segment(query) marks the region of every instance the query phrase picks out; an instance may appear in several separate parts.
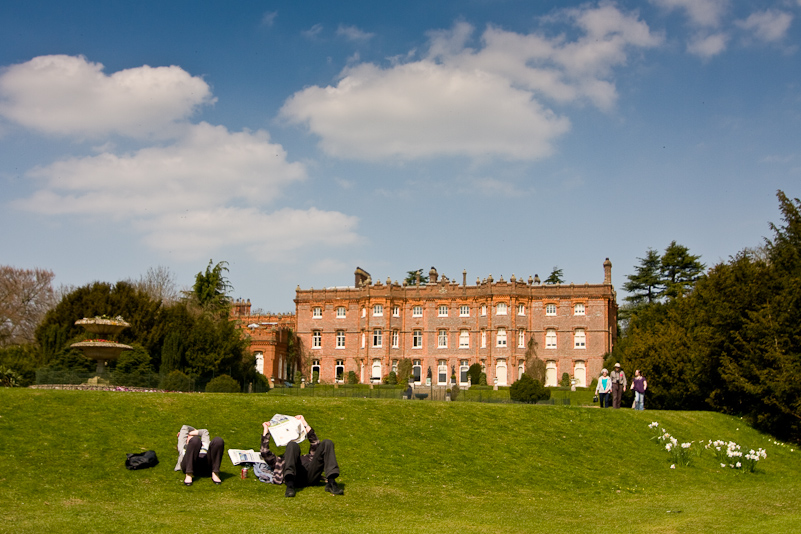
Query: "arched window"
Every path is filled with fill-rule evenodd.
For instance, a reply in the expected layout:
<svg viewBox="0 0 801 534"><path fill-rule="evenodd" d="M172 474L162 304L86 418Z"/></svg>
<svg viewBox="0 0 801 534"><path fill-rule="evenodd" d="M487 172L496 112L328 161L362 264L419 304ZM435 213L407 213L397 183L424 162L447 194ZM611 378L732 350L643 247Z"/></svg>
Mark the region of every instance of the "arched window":
<svg viewBox="0 0 801 534"><path fill-rule="evenodd" d="M499 359L496 363L496 373L497 383L499 386L503 386L507 385L507 365L505 359Z"/></svg>
<svg viewBox="0 0 801 534"><path fill-rule="evenodd" d="M586 371L585 362L581 360L577 360L574 364L574 378L576 381L575 385L578 387L586 387Z"/></svg>
<svg viewBox="0 0 801 534"><path fill-rule="evenodd" d="M381 382L382 368L381 361L378 359L373 359L371 379L374 382Z"/></svg>
<svg viewBox="0 0 801 534"><path fill-rule="evenodd" d="M344 378L344 360L336 360L335 373L335 380L338 382L343 382Z"/></svg>
<svg viewBox="0 0 801 534"><path fill-rule="evenodd" d="M256 371L261 374L263 375L264 373L264 358L263 353L259 351L255 353L255 358L256 362L255 363Z"/></svg>
<svg viewBox="0 0 801 534"><path fill-rule="evenodd" d="M545 386L552 387L557 387L557 366L555 360L548 360L546 363L546 369Z"/></svg>
<svg viewBox="0 0 801 534"><path fill-rule="evenodd" d="M467 373L469 369L468 360L461 360L460 365L459 384L468 384L468 375Z"/></svg>

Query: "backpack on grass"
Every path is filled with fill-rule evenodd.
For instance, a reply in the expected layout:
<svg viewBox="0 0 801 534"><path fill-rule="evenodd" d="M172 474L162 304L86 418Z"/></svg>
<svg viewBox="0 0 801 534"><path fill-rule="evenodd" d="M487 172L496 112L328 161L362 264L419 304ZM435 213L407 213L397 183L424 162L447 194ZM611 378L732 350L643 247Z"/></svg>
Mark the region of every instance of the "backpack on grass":
<svg viewBox="0 0 801 534"><path fill-rule="evenodd" d="M154 450L150 450L143 453L128 453L125 463L125 467L130 470L137 470L156 466L159 462L159 461Z"/></svg>

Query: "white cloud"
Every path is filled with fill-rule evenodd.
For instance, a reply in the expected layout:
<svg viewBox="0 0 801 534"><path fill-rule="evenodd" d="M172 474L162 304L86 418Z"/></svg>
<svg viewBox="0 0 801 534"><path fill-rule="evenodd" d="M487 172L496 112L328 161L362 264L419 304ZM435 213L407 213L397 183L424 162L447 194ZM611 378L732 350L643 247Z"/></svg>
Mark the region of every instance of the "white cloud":
<svg viewBox="0 0 801 534"><path fill-rule="evenodd" d="M230 132L223 127L201 123L184 127L183 136L171 145L145 148L130 154L118 155L107 152L96 156L67 159L30 170L26 176L43 184L40 190L30 197L12 202L16 207L49 216L70 215L83 217L95 223L116 221L128 225L141 235L145 245L187 259L195 259L206 256L215 249L230 246L244 246L259 261L287 260L292 253L304 248L350 244L358 241L357 218L334 211L281 209L273 212L264 211L263 206L274 201L285 188L307 176L304 165L287 161L286 153L280 145L271 143L267 132Z"/></svg>
<svg viewBox="0 0 801 534"><path fill-rule="evenodd" d="M687 46L687 51L702 58L707 59L723 52L726 48L728 37L725 33L716 33L709 35L697 35Z"/></svg>
<svg viewBox="0 0 801 534"><path fill-rule="evenodd" d="M262 17L261 22L263 26L272 27L278 14L277 10L270 12L265 12Z"/></svg>
<svg viewBox="0 0 801 534"><path fill-rule="evenodd" d="M318 23L314 25L310 28L301 32L302 35L308 38L312 39L317 37L321 33L323 29L323 25Z"/></svg>
<svg viewBox="0 0 801 534"><path fill-rule="evenodd" d="M201 106L215 102L207 83L176 66L154 67L145 66L119 71L107 76L102 64L89 62L82 56L51 55L37 57L27 62L5 68L0 75L0 116L31 129L48 134L85 136L94 138L110 134L138 137L172 134L176 124L186 120Z"/></svg>
<svg viewBox="0 0 801 534"><path fill-rule="evenodd" d="M325 152L338 157L370 160L397 156L410 158L427 157L445 154L479 156L490 154L522 159L534 159L551 153L550 140L568 131L569 122L542 108L528 92L510 87L507 80L486 73L449 68L429 61L421 61L384 70L370 64L364 64L349 70L347 76L335 87L311 87L297 93L286 102L281 113L292 121L308 123L310 130L322 138L321 145Z"/></svg>
<svg viewBox="0 0 801 534"><path fill-rule="evenodd" d="M773 10L765 10L767 11L758 12L751 14L746 20L735 21L735 24L742 29L752 32L754 36L763 41L768 42L773 42L778 41L784 38L793 20L793 15L789 13Z"/></svg>
<svg viewBox="0 0 801 534"><path fill-rule="evenodd" d="M729 0L651 0L652 3L668 11L679 10L684 11L689 20L693 25L707 27L717 27L720 23L723 16L728 9L729 5Z"/></svg>
<svg viewBox="0 0 801 534"><path fill-rule="evenodd" d="M563 36L550 38L537 34L522 35L489 26L483 34L481 49L467 48L474 29L466 23L457 23L451 30L431 32L428 53L419 60L395 58L388 68L365 63L347 67L336 86L307 88L294 94L283 106L280 115L291 122L307 125L310 131L320 137L320 146L328 154L343 158L365 159L433 157L443 155L461 155L476 158L491 156L524 160L538 159L552 154L552 142L569 130L570 121L547 107L542 101L549 100L559 104L588 102L606 110L613 106L617 96L612 77L614 67L627 63L630 49L652 47L662 43L662 36L651 33L647 25L634 15L622 13L613 5L562 11L562 17L583 31L583 37L567 42Z"/></svg>
<svg viewBox="0 0 801 534"><path fill-rule="evenodd" d="M336 34L347 39L351 41L358 41L362 42L370 40L376 34L363 31L354 26L349 26L339 25Z"/></svg>
<svg viewBox="0 0 801 534"><path fill-rule="evenodd" d="M223 127L201 123L186 127L185 136L175 143L164 147L147 147L133 153L120 156L107 152L96 156L63 160L28 171L28 176L43 181L46 187L24 204L30 209L44 213L101 214L117 218L137 217L152 214L197 209L206 209L223 203L234 202L252 205L271 202L279 195L282 188L306 177L303 164L287 162L285 150L279 145L271 143L266 131L230 133Z"/></svg>
<svg viewBox="0 0 801 534"><path fill-rule="evenodd" d="M160 217L138 221L135 226L145 234L144 242L153 248L167 252L184 259L194 259L205 257L211 249L243 246L258 260L264 262L285 262L294 259L293 255L303 248L340 246L354 244L360 239L355 230L359 219L337 212L313 209L303 210L285 208L271 213L264 213L255 208L220 207L207 210L196 210L186 214L172 213Z"/></svg>

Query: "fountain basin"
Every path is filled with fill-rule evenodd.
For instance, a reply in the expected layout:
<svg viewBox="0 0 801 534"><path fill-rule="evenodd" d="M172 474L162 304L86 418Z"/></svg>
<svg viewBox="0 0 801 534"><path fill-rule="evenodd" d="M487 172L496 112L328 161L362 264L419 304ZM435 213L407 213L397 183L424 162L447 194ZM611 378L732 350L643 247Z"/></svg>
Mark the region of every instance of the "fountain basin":
<svg viewBox="0 0 801 534"><path fill-rule="evenodd" d="M90 318L85 318L75 322L76 325L83 326L86 331L96 334L106 334L115 335L131 325L124 320L116 319Z"/></svg>
<svg viewBox="0 0 801 534"><path fill-rule="evenodd" d="M81 349L85 356L92 359L104 361L118 359L122 351L127 350L132 350L132 347L127 345L108 341L86 341L75 343L70 346L73 348Z"/></svg>

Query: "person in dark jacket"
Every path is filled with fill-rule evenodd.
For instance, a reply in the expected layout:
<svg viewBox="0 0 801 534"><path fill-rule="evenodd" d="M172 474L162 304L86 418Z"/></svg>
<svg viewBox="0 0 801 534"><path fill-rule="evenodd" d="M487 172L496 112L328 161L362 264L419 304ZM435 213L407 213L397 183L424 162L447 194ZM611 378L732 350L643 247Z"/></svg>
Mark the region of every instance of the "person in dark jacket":
<svg viewBox="0 0 801 534"><path fill-rule="evenodd" d="M296 489L317 484L325 472L326 480L325 490L335 495L343 495L345 491L335 482L340 473L335 453L334 444L329 438L321 442L302 415L295 415L296 419L300 420L304 427L310 444L309 454L301 455L300 445L292 440L287 444L284 456L278 456L270 450L270 422L264 422L260 451L262 457L273 473L272 483L286 485L285 497L295 497Z"/></svg>
<svg viewBox="0 0 801 534"><path fill-rule="evenodd" d="M612 406L616 409L620 408L622 393L626 391L627 381L625 373L622 371L619 363L615 363L613 371L609 374L612 382Z"/></svg>

